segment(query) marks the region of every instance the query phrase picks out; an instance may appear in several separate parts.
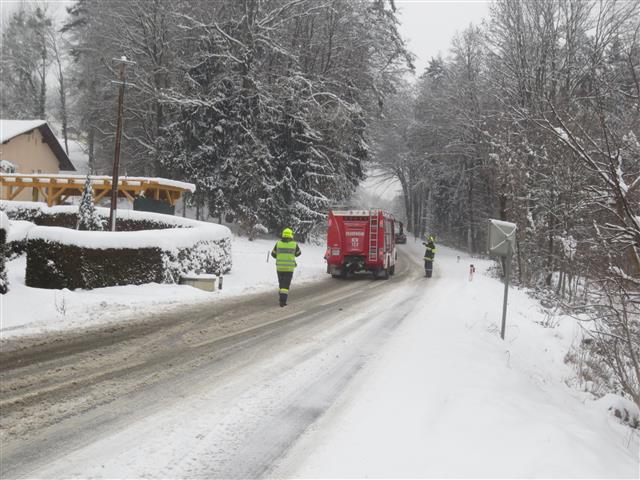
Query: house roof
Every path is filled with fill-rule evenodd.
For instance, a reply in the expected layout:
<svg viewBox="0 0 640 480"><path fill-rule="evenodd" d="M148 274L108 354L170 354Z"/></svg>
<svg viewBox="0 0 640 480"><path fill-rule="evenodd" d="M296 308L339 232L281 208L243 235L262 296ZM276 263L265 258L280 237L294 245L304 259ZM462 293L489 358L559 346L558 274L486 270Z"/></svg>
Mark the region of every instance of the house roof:
<svg viewBox="0 0 640 480"><path fill-rule="evenodd" d="M0 119L0 143L6 143L18 136L32 131L38 127L44 139L45 143L47 143L57 159L61 170L72 171L76 170L69 158L45 120L14 120Z"/></svg>

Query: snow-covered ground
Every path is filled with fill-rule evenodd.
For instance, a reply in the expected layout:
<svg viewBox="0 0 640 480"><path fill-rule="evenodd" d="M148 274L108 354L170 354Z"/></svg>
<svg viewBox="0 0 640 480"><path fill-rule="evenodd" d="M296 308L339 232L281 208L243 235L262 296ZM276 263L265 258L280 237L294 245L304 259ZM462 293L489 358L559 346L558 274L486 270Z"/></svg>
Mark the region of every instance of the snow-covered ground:
<svg viewBox="0 0 640 480"><path fill-rule="evenodd" d="M275 240L256 240L251 242L242 237L234 237L232 248L233 264L232 271L223 278L223 289L216 292L206 292L184 285L149 284L136 286L122 286L102 288L91 290L53 290L25 287L25 274L26 260L24 256L8 262L9 292L5 295L0 295L0 337L6 339L11 337L87 327L127 320L147 313L152 305L155 313L187 303L216 301L218 299L277 288L274 259L267 260L267 254L273 247ZM294 278L294 285L325 277L324 246L303 244Z"/></svg>
<svg viewBox="0 0 640 480"><path fill-rule="evenodd" d="M556 328L546 328L539 324L547 319L537 303L522 291L511 289L505 342L499 336L503 284L485 274L490 262L467 257L450 249L438 247L435 277L414 312L366 370L344 393L341 400L309 430L275 472L277 477L316 478L424 477L513 478L551 477L592 478L640 478L639 433L621 424L606 410L621 399L611 395L599 400L566 385L575 374L563 360L567 350L580 336L576 322L567 317L557 318ZM477 273L472 282L468 277L469 263L476 265ZM418 255L422 249L410 241L408 247Z"/></svg>
<svg viewBox="0 0 640 480"><path fill-rule="evenodd" d="M405 302L410 313L366 361L326 410L321 409L324 382L317 391L307 387L315 381L318 365L335 361L352 346L359 357L354 334L324 331L291 343L291 351L274 352L259 365L271 374L266 380L250 370L239 376L220 380L222 388L207 387L207 382L187 394L178 392L168 408L147 415L52 462L36 473L36 477L90 477L207 478L227 459L246 447L260 458L260 444L271 433L259 428L257 437L245 441L239 433L255 424L275 429L287 429L277 415L279 402L296 399L299 412L323 411L283 458L268 458L268 476L276 478L412 478L416 477L479 478L639 478L638 432L619 423L606 408L621 400L611 395L599 400L568 385L575 374L563 360L569 347L581 337L576 322L564 316L542 325L548 318L536 302L517 289L511 289L506 340L498 338L503 285L485 273L491 262L469 258L439 245L433 279L415 279L425 290L415 298L406 283L393 290L381 290L367 307L384 315L401 316L397 307L384 311L391 298ZM253 242L237 241L235 255L242 259L236 267L237 281L248 281L256 286L272 283L266 258L270 242ZM296 351L321 342L325 336L338 339L314 356L297 356ZM299 275L308 279L322 273L310 254ZM412 243L404 247L419 260L423 249ZM229 277L229 293L247 291ZM468 277L469 263L475 263L478 272L471 282ZM293 359L291 369L279 369L284 356Z"/></svg>

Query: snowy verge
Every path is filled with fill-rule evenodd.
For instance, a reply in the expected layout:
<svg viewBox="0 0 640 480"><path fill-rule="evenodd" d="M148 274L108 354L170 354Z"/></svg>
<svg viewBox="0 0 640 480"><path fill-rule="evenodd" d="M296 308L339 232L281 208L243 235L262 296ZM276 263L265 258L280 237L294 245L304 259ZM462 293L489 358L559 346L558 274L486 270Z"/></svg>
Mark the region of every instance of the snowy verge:
<svg viewBox="0 0 640 480"><path fill-rule="evenodd" d="M567 351L582 335L579 325L570 317L558 316L553 323L545 322L548 313L522 289L510 288L506 336L504 342L499 336L503 285L487 273L493 264L438 245L433 278L416 280L424 283L424 294L418 304L389 341L323 417L309 430L269 476L284 478L639 478L639 432L622 424L615 411L634 413L634 404L614 394L595 401L594 395L571 388L576 372L564 362ZM423 247L412 242L405 247L417 261L422 257ZM469 264L476 265L476 276L469 281Z"/></svg>
<svg viewBox="0 0 640 480"><path fill-rule="evenodd" d="M277 292L277 279L273 258L267 262L268 254L275 244L275 240L260 240L250 241L242 237L232 237L232 252L233 270L224 276L223 289L216 292L205 292L186 285L160 284L156 283L98 288L92 290L44 289L25 286L26 257L22 256L7 263L11 289L2 299L0 307L0 340L9 340L24 336L45 334L135 321L151 313L155 314L171 310L178 314L183 305L220 301L227 298L273 290L275 299ZM324 246L301 244L302 256L298 258L298 267L295 272L292 287L293 296L298 285L327 277L323 258Z"/></svg>

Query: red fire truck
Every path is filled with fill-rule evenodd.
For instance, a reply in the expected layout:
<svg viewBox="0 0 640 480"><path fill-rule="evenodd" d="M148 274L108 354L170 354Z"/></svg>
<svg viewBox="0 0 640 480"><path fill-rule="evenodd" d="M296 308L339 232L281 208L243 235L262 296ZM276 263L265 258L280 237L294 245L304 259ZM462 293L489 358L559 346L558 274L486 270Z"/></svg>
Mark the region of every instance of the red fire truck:
<svg viewBox="0 0 640 480"><path fill-rule="evenodd" d="M346 277L348 273L363 271L371 271L376 278L382 278L386 279L395 272L396 253L395 240L395 220L392 215L381 210L348 210L330 210L328 214L327 249L325 255L327 262L327 272L334 277Z"/></svg>

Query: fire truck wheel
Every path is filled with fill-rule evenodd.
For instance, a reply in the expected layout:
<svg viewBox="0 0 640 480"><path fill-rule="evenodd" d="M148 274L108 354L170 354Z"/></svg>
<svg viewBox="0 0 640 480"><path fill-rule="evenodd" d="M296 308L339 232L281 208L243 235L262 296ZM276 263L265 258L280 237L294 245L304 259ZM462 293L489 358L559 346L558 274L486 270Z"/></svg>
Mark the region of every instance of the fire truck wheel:
<svg viewBox="0 0 640 480"><path fill-rule="evenodd" d="M389 275L393 276L395 273L395 265L394 265L389 268Z"/></svg>
<svg viewBox="0 0 640 480"><path fill-rule="evenodd" d="M386 279L385 280L389 278L389 270L385 268L381 268L376 271L375 278L384 279Z"/></svg>
<svg viewBox="0 0 640 480"><path fill-rule="evenodd" d="M346 269L343 269L339 272L341 273L333 273L332 276L334 278L344 279L347 278L347 273Z"/></svg>

